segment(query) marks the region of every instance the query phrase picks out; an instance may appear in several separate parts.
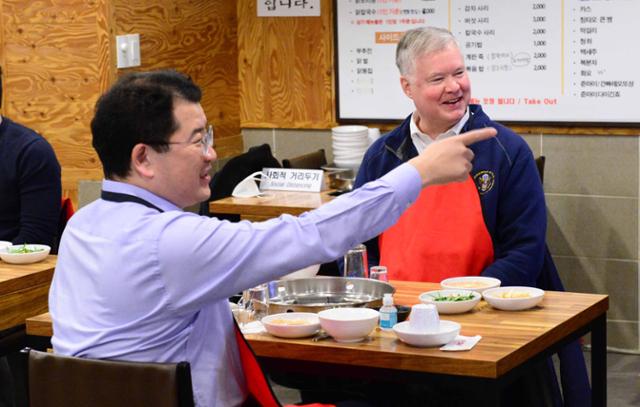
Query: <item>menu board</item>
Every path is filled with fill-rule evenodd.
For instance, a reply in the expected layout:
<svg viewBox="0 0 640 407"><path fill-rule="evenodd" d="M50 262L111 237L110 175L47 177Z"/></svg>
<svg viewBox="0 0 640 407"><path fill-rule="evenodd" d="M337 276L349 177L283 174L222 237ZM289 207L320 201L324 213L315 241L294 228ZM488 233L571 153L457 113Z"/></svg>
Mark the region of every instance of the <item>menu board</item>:
<svg viewBox="0 0 640 407"><path fill-rule="evenodd" d="M472 103L479 103L494 120L520 122L640 123L640 74L638 48L634 40L640 37L640 26L636 21L640 13L640 0L336 0L337 78L338 120L401 120L414 110L413 102L402 93L395 58L396 43L405 30L426 25L447 28L456 37L467 66L472 88Z"/></svg>

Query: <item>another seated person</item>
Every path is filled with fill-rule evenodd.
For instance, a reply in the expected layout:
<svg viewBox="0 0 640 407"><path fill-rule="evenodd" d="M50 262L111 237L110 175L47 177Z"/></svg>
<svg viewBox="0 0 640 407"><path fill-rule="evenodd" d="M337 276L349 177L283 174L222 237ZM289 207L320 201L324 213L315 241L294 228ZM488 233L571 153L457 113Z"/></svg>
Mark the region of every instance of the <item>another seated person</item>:
<svg viewBox="0 0 640 407"><path fill-rule="evenodd" d="M450 139L469 130L491 127L498 129L497 137L471 146L474 153L473 167L464 182L429 187L423 190L415 204L404 213L396 224L382 233L378 238L367 242L370 266L380 264L387 266L389 279L437 282L449 277L482 275L498 278L504 286L524 285L562 291L562 285L545 243L546 225L546 208L543 190L532 153L525 141L511 130L491 120L478 105L470 104L471 87L463 57L453 35L445 29L426 27L407 31L397 45L396 58L402 90L414 103L415 111L396 128L376 141L367 151L355 182L356 188L381 177L416 156L438 140ZM577 347L572 352L572 371L577 374L575 384L567 384L574 391L566 391L565 398L574 401L573 405L583 405L589 394L588 381L582 355Z"/></svg>
<svg viewBox="0 0 640 407"><path fill-rule="evenodd" d="M48 141L32 130L15 122L4 116L0 116L0 240L12 242L13 244L34 243L54 246L57 238L61 199L61 169L54 152ZM0 405L12 406L14 402L14 388L7 358L0 357ZM0 332L0 342L15 330ZM2 100L2 71L0 67L0 104Z"/></svg>
<svg viewBox="0 0 640 407"><path fill-rule="evenodd" d="M260 398L249 393L252 383L243 367L227 297L309 265L335 259L357 243L371 238L390 226L417 197L421 186L463 179L469 171L472 154L466 145L492 136L496 130L487 129L435 144L418 156L381 178L299 217L285 215L262 223L229 222L185 212L181 209L199 202L209 197L209 170L217 155L212 148L213 134L200 102L201 90L185 76L173 71L134 73L123 77L99 99L91 126L94 146L103 165L105 174L101 198L79 210L71 219L64 232L49 299L54 335L51 342L56 353L83 357L155 362L190 362L195 402L200 406L235 406Z"/></svg>
<svg viewBox="0 0 640 407"><path fill-rule="evenodd" d="M51 145L41 136L32 130L12 121L6 117L0 116L0 240L10 241L15 244L28 243L44 244L53 246L57 237L62 195L61 188L61 169ZM0 72L0 102L2 98L1 71Z"/></svg>

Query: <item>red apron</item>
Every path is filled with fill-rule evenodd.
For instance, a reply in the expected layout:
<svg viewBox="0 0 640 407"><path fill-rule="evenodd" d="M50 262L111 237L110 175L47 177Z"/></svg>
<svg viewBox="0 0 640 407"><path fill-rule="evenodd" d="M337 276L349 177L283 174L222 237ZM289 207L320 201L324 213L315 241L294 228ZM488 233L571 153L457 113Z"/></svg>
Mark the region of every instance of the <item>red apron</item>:
<svg viewBox="0 0 640 407"><path fill-rule="evenodd" d="M379 238L380 256L380 264L388 267L388 279L412 281L439 282L448 277L479 275L493 260L494 255L492 241L485 225L477 189L470 175L465 182L431 186L422 190L417 200L400 218L398 222L383 233Z"/></svg>
<svg viewBox="0 0 640 407"><path fill-rule="evenodd" d="M261 368L253 351L234 320L236 342L237 342L242 365L247 385L249 395L247 400L243 404L243 406L250 407L258 406L263 407L278 407L282 406L276 397ZM300 407L333 407L335 405L318 403L304 404Z"/></svg>

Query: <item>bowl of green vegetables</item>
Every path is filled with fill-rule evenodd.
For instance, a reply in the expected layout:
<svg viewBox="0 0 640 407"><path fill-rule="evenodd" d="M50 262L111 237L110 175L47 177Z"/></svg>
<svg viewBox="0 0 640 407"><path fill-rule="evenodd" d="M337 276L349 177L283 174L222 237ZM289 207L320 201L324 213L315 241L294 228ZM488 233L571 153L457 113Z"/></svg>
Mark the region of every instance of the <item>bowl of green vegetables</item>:
<svg viewBox="0 0 640 407"><path fill-rule="evenodd" d="M14 245L8 246L0 250L0 258L7 263L18 264L26 264L33 263L44 260L52 249L48 245L34 244L21 244L19 245Z"/></svg>
<svg viewBox="0 0 640 407"><path fill-rule="evenodd" d="M435 305L439 314L455 314L467 312L473 309L483 296L479 293L474 291L468 290L443 289L439 290L430 291L420 294L419 298L422 303Z"/></svg>

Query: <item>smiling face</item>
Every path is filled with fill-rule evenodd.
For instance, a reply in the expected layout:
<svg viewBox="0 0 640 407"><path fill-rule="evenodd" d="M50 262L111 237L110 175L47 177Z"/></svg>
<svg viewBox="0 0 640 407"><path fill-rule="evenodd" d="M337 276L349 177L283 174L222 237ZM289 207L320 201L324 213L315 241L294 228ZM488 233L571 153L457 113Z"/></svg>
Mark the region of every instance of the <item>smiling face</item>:
<svg viewBox="0 0 640 407"><path fill-rule="evenodd" d="M206 116L200 104L187 101L178 98L174 103L174 118L179 127L171 136L169 140L169 152L159 152L149 149L149 157L153 164L153 174L154 192L182 208L189 206L208 199L210 195L209 183L211 179L210 174L211 164L216 158L215 150L211 147L204 156L200 140L204 137L207 126Z"/></svg>
<svg viewBox="0 0 640 407"><path fill-rule="evenodd" d="M456 45L451 44L440 50L423 54L415 59L413 68L408 74L401 76L401 85L404 92L415 104L418 117L418 127L425 133L435 138L456 124L465 114L470 98L470 84L462 55Z"/></svg>

